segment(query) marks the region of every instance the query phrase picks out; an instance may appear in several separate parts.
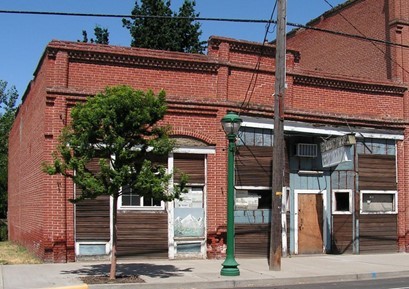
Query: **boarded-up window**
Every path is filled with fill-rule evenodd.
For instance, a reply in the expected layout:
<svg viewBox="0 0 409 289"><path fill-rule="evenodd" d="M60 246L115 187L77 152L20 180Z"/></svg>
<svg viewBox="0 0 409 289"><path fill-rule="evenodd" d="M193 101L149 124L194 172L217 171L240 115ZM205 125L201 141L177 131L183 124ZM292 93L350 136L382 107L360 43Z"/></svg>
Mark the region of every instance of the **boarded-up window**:
<svg viewBox="0 0 409 289"><path fill-rule="evenodd" d="M86 200L80 202L76 204L76 240L99 241L108 241L110 238L110 209L109 196L99 196L98 198ZM99 171L98 159L93 159L86 167L94 173ZM76 190L76 194L78 197L81 193L81 189L77 187Z"/></svg>
<svg viewBox="0 0 409 289"><path fill-rule="evenodd" d="M205 184L205 156L201 154L174 154L174 167L175 171L174 180L176 183L180 181L181 173L188 175L188 183L193 184Z"/></svg>
<svg viewBox="0 0 409 289"><path fill-rule="evenodd" d="M362 190L397 190L396 173L395 156L383 155L358 155L359 189Z"/></svg>
<svg viewBox="0 0 409 289"><path fill-rule="evenodd" d="M239 146L237 148L235 164L236 172L236 186L258 186L271 187L272 165L272 159L273 147Z"/></svg>

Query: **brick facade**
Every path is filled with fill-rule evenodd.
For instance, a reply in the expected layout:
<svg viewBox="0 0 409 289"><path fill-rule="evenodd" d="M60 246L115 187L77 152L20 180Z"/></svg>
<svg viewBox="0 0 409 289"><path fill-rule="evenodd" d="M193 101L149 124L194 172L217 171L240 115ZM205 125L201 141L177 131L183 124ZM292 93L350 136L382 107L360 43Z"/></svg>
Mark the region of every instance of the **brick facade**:
<svg viewBox="0 0 409 289"><path fill-rule="evenodd" d="M59 41L53 41L48 44L35 73L35 77L25 94L10 135L9 164L9 235L11 240L24 245L46 261L55 262L74 261L74 208L67 200L73 196L73 183L58 176L49 176L42 172L40 164L50 160L61 130L68 120L70 107L101 91L107 86L126 84L141 90L166 91L169 109L164 121L172 125L174 136L190 136L216 148L216 154L208 156L207 182L207 234L210 247L209 256L217 257L221 255L226 217L226 188L227 142L219 121L230 109L249 116L272 118L273 108L275 50L273 46L218 37L209 39L208 55L204 55ZM405 140L398 143L399 247L401 251L408 250L409 238L409 198L405 195L409 188L409 146L406 140L408 136L408 93L405 79L406 71L402 72L383 55L386 49L394 59L400 59L393 49L380 45L382 52L369 43L310 31L297 31L290 36L287 57L287 92L285 102L285 120L332 125L347 125L382 129L400 133L405 130ZM382 20L371 25L367 20L386 16L380 0L353 1L313 22L316 26L329 29L336 27L341 31L356 34L338 13L357 21L356 26L368 28L361 31L369 37L384 39L390 31ZM409 44L409 25L399 24L399 32L389 39L395 42L398 35ZM409 68L406 56L399 60L402 67ZM393 7L399 1L389 1ZM361 17L366 12L369 17Z"/></svg>

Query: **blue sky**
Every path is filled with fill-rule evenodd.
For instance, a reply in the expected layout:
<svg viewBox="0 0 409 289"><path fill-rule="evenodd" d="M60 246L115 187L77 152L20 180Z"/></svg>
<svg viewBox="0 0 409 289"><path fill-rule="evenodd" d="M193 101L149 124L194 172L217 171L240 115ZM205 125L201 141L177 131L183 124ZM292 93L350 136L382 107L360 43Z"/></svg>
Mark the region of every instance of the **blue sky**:
<svg viewBox="0 0 409 289"><path fill-rule="evenodd" d="M62 40L75 41L82 39L82 30L87 30L89 36L93 36L93 30L96 24L109 29L110 33L110 44L115 45L129 46L131 41L129 31L122 27L120 18L104 18L28 15L6 14L0 14L1 39L0 46L0 80L6 81L11 85L15 85L20 95L24 93L47 43L54 39ZM134 6L135 0L1 0L0 5L0 10L39 11L90 13L111 14L129 14ZM269 19L276 0L196 0L196 11L200 13L200 17L219 18ZM265 30L265 24L213 22L202 22L202 39L207 40L211 35L215 35L253 41L263 41ZM332 8L323 0L287 0L287 18L288 22L303 24ZM179 8L183 0L172 0L172 6L175 11ZM346 0L326 0L335 7ZM275 31L268 36L268 40L273 40L275 36Z"/></svg>

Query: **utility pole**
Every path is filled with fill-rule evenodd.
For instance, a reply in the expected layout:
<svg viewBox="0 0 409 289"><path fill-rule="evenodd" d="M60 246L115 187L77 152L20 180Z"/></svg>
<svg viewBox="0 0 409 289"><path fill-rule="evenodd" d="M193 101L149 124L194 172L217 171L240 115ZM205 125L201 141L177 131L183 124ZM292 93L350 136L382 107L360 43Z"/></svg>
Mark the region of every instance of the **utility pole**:
<svg viewBox="0 0 409 289"><path fill-rule="evenodd" d="M277 25L276 50L275 79L274 110L274 131L272 185L272 199L271 222L270 245L269 270L281 271L282 243L281 209L282 205L281 200L282 194L284 170L284 158L285 154L284 147L284 127L283 123L284 111L284 103L286 76L286 0L278 0Z"/></svg>

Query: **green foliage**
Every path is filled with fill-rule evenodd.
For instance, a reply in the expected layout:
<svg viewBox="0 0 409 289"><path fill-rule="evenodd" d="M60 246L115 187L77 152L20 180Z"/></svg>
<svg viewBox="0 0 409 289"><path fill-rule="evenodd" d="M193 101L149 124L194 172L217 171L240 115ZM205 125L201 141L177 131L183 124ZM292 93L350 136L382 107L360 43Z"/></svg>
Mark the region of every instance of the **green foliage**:
<svg viewBox="0 0 409 289"><path fill-rule="evenodd" d="M168 183L171 177L163 166L151 160L156 157L167 156L173 150L174 144L168 135L169 127L157 125L159 121L163 119L167 108L163 91L156 95L151 91L146 92L134 90L126 85L108 88L102 93L73 108L71 113L72 123L64 129L61 135L60 144L54 155L54 163L45 167L46 173L53 174L60 173L72 179L83 192L74 202L87 198L94 198L100 195L110 195L116 197L120 194L121 186L128 185L135 192L142 196L168 201L179 197L181 189L168 190ZM100 172L95 173L88 169L87 164L94 159L99 159Z"/></svg>
<svg viewBox="0 0 409 289"><path fill-rule="evenodd" d="M179 185L169 190L169 182L172 176L166 172L166 168L153 159L167 156L173 150L174 142L168 137L169 127L158 124L163 118L167 109L164 91L156 95L151 91L146 92L133 90L130 86L118 86L108 88L103 92L74 107L71 112L71 124L64 129L60 137L60 143L54 155L53 164L44 164L44 170L49 174L61 174L72 179L82 193L71 201L75 203L84 199L95 198L101 195L108 195L113 197L113 228L110 279L115 279L116 273L116 236L117 202L121 192L121 187L127 186L139 195L144 197L167 201L179 198L184 189L187 179L183 178ZM99 171L92 171L88 166L90 160L99 160Z"/></svg>
<svg viewBox="0 0 409 289"><path fill-rule="evenodd" d="M7 196L8 182L7 184L8 176L8 145L9 133L15 118L16 106L16 102L18 98L18 94L16 89L13 85L11 88L7 89L7 82L0 80L0 218L7 218Z"/></svg>
<svg viewBox="0 0 409 289"><path fill-rule="evenodd" d="M1 224L0 222L0 241L7 241L8 239L8 229L7 224L2 222Z"/></svg>
<svg viewBox="0 0 409 289"><path fill-rule="evenodd" d="M199 13L195 13L195 1L185 0L177 13L172 11L170 7L170 1L160 0L141 0L141 5L135 0L135 6L132 12L133 16L143 15L150 16L161 16L170 17L165 19L161 18L149 18L133 17L132 21L123 18L123 26L129 29L132 39L131 46L136 47L165 50L194 53L202 53L205 49L205 42L200 41L201 32L200 27L200 23L194 21L194 18L199 16Z"/></svg>
<svg viewBox="0 0 409 289"><path fill-rule="evenodd" d="M109 44L109 32L107 28L103 28L98 25L96 25L94 29L95 40L94 38L88 39L88 34L86 30L84 30L82 31L83 39L81 42L87 43L90 41L91 43L102 44ZM78 42L80 42L79 39Z"/></svg>

